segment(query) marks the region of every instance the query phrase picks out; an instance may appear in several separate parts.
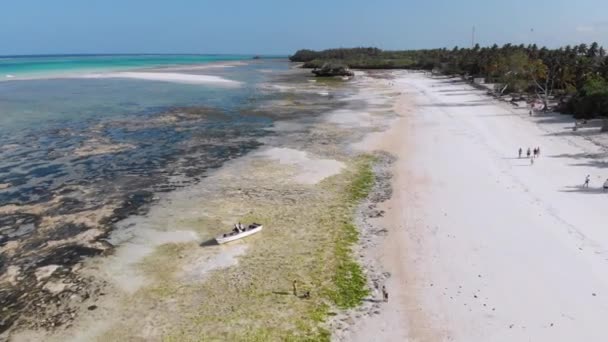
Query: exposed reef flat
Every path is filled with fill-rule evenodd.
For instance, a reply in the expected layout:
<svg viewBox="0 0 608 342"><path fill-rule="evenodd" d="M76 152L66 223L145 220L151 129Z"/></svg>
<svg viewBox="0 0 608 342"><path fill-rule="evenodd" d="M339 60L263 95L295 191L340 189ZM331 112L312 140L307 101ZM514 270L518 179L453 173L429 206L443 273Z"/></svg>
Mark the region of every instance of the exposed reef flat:
<svg viewBox="0 0 608 342"><path fill-rule="evenodd" d="M366 77L353 83L309 82L300 72L278 76L274 84L281 87L280 97L259 98L246 110L254 117L270 117L275 124L261 124L262 131L232 131L228 135L194 134L178 145L191 153L180 153L169 163L170 169L162 172L162 178L133 177L133 192L117 204L131 204L133 212L107 200L96 215L74 215L70 210L62 214L61 221L81 223L77 231L66 230L59 241L70 241L69 246L79 246L71 253L74 263L57 259L29 268L13 267L3 274L3 284L17 284L18 274L32 274L30 285L39 287L46 298L75 302L67 320L56 320L43 327L28 322L21 310L10 333L14 340L41 339L50 340L185 339L189 336L205 336L211 339L242 339L327 338L332 330L327 317L360 302L369 291L370 284L350 250L356 247L355 210L372 183L377 158L357 152L351 145L369 133L385 129L395 115L387 107L393 93L381 79ZM216 121L225 115L206 109L174 108L151 117L148 128L162 131L167 124L176 132L192 132L192 127ZM237 220L263 222L266 228L262 233L231 245L217 247L210 241ZM42 221L54 227L47 217L64 200L55 196L47 201L9 204L1 209L11 214L29 213L36 224L35 235ZM107 132L120 128L131 134L142 128L138 124L120 120L96 125L86 143L108 138ZM236 149L233 157L223 160L219 168L210 168L205 152L212 151L215 141L247 148ZM345 119L332 119L332 113L363 112L369 123L358 127ZM72 274L90 283L81 287L93 293L86 295L71 290ZM86 158L136 153L140 147L136 146L111 153L89 154ZM299 282L299 296L310 290L310 298L289 295L293 279ZM12 239L4 246L16 250L26 241L33 241L28 237L21 240ZM96 194L88 184L75 188L83 194ZM278 94L273 87L260 85L262 94ZM354 288L347 285L352 274L360 280ZM33 322L48 319L48 314L41 314ZM250 128L250 121L239 127ZM255 153L245 153L261 146Z"/></svg>

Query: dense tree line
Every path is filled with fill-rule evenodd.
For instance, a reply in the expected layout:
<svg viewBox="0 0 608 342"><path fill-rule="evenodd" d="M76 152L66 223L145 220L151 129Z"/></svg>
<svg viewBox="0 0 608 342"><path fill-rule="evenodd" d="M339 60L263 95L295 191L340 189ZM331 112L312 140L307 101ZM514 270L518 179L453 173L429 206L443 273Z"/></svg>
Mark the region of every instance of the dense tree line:
<svg viewBox="0 0 608 342"><path fill-rule="evenodd" d="M516 45L508 44L501 46L463 48L396 51L385 51L375 48L332 49L323 51L301 50L290 57L293 62L304 62L304 67L315 68L328 61L338 61L352 68L369 69L402 68L427 70L445 74L487 78L488 82L500 84L499 93L524 92L536 95L547 106L552 98L563 99L561 109L569 112L580 118L590 118L598 116L608 116L608 60L605 49L596 43L550 49L533 45Z"/></svg>
<svg viewBox="0 0 608 342"><path fill-rule="evenodd" d="M338 49L330 49L321 51L305 50L299 50L289 59L294 62L303 62L305 68L319 68L325 63L329 62L346 64L349 68L366 69L398 69L409 68L413 66L413 61L409 55L410 51L384 51L377 48L351 48L349 49L342 48Z"/></svg>

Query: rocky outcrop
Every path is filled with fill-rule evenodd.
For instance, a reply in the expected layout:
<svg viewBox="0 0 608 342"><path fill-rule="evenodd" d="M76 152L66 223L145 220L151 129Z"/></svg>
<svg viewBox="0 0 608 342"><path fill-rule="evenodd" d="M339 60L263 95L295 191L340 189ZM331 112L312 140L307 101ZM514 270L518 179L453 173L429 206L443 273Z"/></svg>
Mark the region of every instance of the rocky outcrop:
<svg viewBox="0 0 608 342"><path fill-rule="evenodd" d="M316 68L311 72L318 77L347 76L354 76L354 74L346 65L338 63L324 63L320 68Z"/></svg>

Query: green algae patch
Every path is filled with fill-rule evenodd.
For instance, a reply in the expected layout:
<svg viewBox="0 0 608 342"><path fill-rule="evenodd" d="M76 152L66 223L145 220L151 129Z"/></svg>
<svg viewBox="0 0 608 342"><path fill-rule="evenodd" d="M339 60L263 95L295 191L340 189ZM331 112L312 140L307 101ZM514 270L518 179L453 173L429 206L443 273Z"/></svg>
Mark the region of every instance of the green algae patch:
<svg viewBox="0 0 608 342"><path fill-rule="evenodd" d="M363 156L354 161L354 167L355 171L350 177L350 181L344 194L344 204L340 209L347 211L344 217L348 218L341 223L335 239L335 258L337 262L334 278L334 288L329 292L329 296L334 304L342 309L346 309L355 307L361 304L363 300L369 293L367 286L367 280L361 266L353 259L352 252L352 248L358 241L359 233L353 222L354 208L360 201L367 197L373 186L374 182L374 174L372 168L374 158L370 156ZM334 212L340 212L339 209Z"/></svg>
<svg viewBox="0 0 608 342"><path fill-rule="evenodd" d="M368 196L374 184L374 175L372 166L376 159L372 156L367 155L359 157L356 163L357 171L354 176L350 186L349 185L347 195L352 203L362 200Z"/></svg>
<svg viewBox="0 0 608 342"><path fill-rule="evenodd" d="M330 298L339 308L346 309L355 307L361 304L362 300L370 293L366 286L367 282L366 278L361 267L356 261L352 260L352 254L351 247L357 240L349 240L348 235L355 235L351 230L355 229L351 224L345 224L343 228L346 237L336 245L336 257L339 261L334 279L335 288L330 293Z"/></svg>
<svg viewBox="0 0 608 342"><path fill-rule="evenodd" d="M332 307L342 309L357 307L368 294L367 281L363 271L352 255L352 247L358 242L358 231L353 222L356 206L367 196L373 185L374 179L372 168L374 157L361 156L347 162L347 168L340 174L329 178L314 186L290 191L293 204L269 207L258 206L242 219L246 222L262 222L268 228L251 241L251 252L240 260L239 266L233 269L219 271L203 285L206 292L211 292L223 281L226 290L236 282L240 284L237 296L230 295L221 306L232 303L228 316L209 315L201 316L196 320L198 326L210 325L223 332L217 339L256 341L329 341L331 336L324 324ZM294 296L292 292L293 279L297 281L298 293ZM213 335L211 329L200 333L209 340ZM230 326L217 327L222 322ZM310 299L303 295L310 291ZM230 276L235 271L239 276ZM293 197L293 191L300 195Z"/></svg>
<svg viewBox="0 0 608 342"><path fill-rule="evenodd" d="M342 172L313 185L287 181L281 172L270 178L268 174L276 171L277 164L252 161L247 164L248 173L227 173L214 179L217 190L197 203L197 212L204 213L206 219L197 221L204 241L221 232L222 226L218 222L258 222L264 224L264 231L248 238L225 245L200 245L193 243L177 243L162 245L142 261L140 268L151 282L130 298L124 312L132 311L134 316L116 324L101 340L140 338L132 333L147 328L151 336L161 336L164 341L330 341L331 335L326 323L333 311L355 307L369 294L364 272L353 256L352 250L358 240L358 232L353 220L358 205L368 194L374 183L372 168L374 157L360 156L343 161L346 165ZM203 278L197 278L188 271L203 260L203 264L218 256L232 253L235 249L244 250L244 254L236 254L236 264L207 272ZM183 224L189 227L196 221L187 219ZM293 280L297 283L297 293L293 293ZM146 311L142 307L153 308Z"/></svg>

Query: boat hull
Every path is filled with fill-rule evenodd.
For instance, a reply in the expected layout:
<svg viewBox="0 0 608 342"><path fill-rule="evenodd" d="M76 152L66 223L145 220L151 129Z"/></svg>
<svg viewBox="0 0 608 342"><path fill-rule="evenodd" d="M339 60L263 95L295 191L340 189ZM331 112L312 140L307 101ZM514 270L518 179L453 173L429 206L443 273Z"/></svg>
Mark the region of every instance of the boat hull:
<svg viewBox="0 0 608 342"><path fill-rule="evenodd" d="M224 244L233 241L238 240L251 235L255 234L259 232L264 228L261 224L260 226L235 234L234 233L230 234L228 234L216 237L216 242L219 244Z"/></svg>

